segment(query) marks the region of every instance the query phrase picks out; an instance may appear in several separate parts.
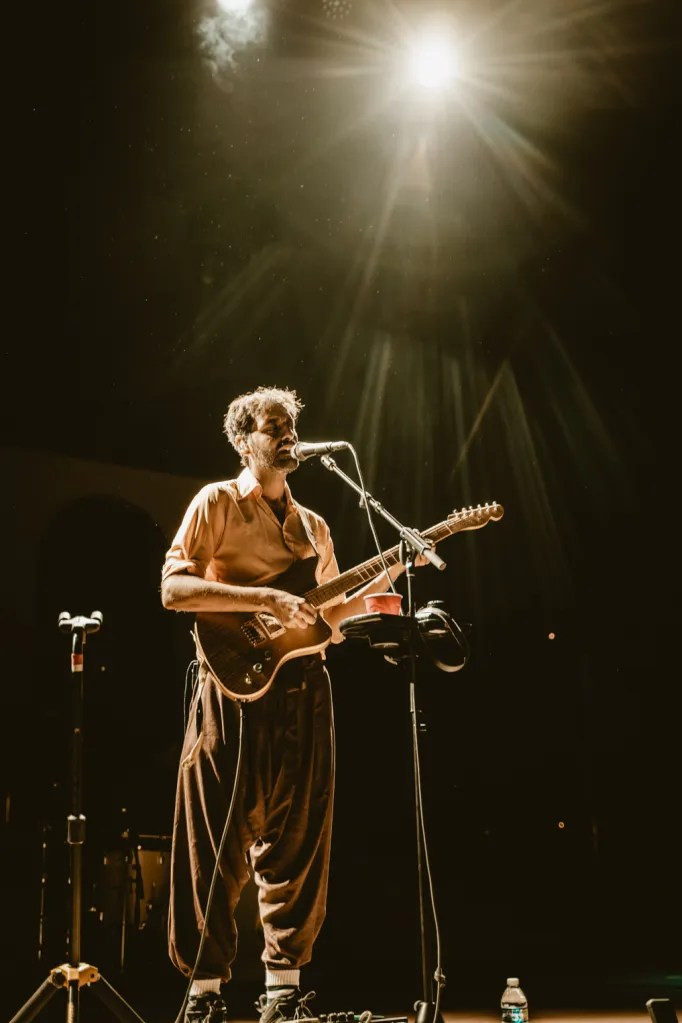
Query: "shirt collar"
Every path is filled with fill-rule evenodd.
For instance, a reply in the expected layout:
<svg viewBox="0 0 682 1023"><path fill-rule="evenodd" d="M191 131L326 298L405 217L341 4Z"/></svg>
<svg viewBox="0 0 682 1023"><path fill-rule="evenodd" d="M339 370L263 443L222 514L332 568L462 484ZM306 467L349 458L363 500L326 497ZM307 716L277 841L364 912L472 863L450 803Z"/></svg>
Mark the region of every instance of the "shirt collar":
<svg viewBox="0 0 682 1023"><path fill-rule="evenodd" d="M237 479L237 487L240 499L244 499L252 495L255 500L262 495L262 487L249 468L245 467Z"/></svg>
<svg viewBox="0 0 682 1023"><path fill-rule="evenodd" d="M245 467L239 476L236 481L239 497L241 499L245 499L251 496L255 501L262 496L262 487L249 468ZM296 506L287 483L285 481L285 494L287 506L290 510L296 510Z"/></svg>

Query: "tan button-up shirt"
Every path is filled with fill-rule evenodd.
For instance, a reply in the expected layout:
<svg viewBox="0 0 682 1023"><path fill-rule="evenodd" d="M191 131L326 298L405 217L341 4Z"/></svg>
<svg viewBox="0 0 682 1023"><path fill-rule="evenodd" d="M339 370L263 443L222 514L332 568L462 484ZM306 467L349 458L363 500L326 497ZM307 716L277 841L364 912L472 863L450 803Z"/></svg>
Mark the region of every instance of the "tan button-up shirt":
<svg viewBox="0 0 682 1023"><path fill-rule="evenodd" d="M285 485L286 511L284 522L280 522L262 495L262 487L247 467L237 479L213 483L203 487L191 502L165 559L161 579L181 571L210 580L239 585L267 585L289 568L294 560L318 555L316 578L319 585L339 575L329 528L320 516L295 502L287 485Z"/></svg>

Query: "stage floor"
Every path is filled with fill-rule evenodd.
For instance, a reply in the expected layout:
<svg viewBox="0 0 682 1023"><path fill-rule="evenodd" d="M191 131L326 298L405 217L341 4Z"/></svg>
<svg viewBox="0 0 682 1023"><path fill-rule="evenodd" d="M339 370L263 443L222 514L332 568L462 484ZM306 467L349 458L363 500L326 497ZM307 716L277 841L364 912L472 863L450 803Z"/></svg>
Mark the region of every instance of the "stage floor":
<svg viewBox="0 0 682 1023"><path fill-rule="evenodd" d="M645 1007L642 1012L624 1011L607 1011L601 1010L597 1012L577 1010L566 1011L560 1010L552 1010L535 1013L531 1016L530 1023L575 1023L579 1021L583 1023L639 1023L643 1020L649 1020L648 1012ZM444 1012L443 1017L444 1023L498 1023L499 1018L489 1013L465 1012ZM412 1017L408 1017L411 1023Z"/></svg>
<svg viewBox="0 0 682 1023"><path fill-rule="evenodd" d="M541 1010L531 1016L530 1023L649 1023L650 1019L647 1009L644 1005L641 1011L599 1009ZM166 997L160 996L158 1000L151 998L144 1005L131 1000L131 1006L144 1023L174 1023L182 1000L175 1004ZM100 1002L84 989L79 1012L81 1023L116 1023L116 1019ZM444 1023L499 1023L499 1017L491 1012L472 1009L464 1011L445 1011L442 1015ZM43 1010L39 1017L45 1023L62 1023L65 1013L65 1000L58 994ZM255 1023L255 1014L231 1013L228 1008L229 1023ZM393 1016L406 1015L409 1023L415 1023L415 1014L398 1011ZM20 1006L15 1003L14 1011Z"/></svg>
<svg viewBox="0 0 682 1023"><path fill-rule="evenodd" d="M664 978L677 983L665 985L660 978L651 977L640 987L638 983L625 994L622 990L610 991L602 987L595 992L583 991L566 1007L557 1006L551 992L542 993L537 981L536 1009L531 1005L530 1023L652 1023L645 1003L652 997L669 999L680 1023L682 1023L679 977ZM174 1023L185 995L184 980L174 970L160 979L150 970L134 984L131 977L116 983L113 977L107 979L127 1002L143 1023ZM407 1019L408 1023L415 1023L413 1000L406 997L393 986L388 991L355 991L352 997L346 988L340 997L333 997L330 990L324 1000L320 984L318 1012L342 1016L351 1013L357 1017L368 1011L376 1014L377 1023L381 1023L381 1017ZM452 1009L446 1006L442 1012L443 1023L499 1023L500 1016L488 993L462 991L462 1007ZM254 987L228 985L224 993L230 1023L256 1023L257 1015L253 1002L260 990L260 983ZM80 1023L117 1023L116 1019L103 1004L92 988L84 987L80 999ZM36 979L15 977L1 992L10 999L5 1012L0 1011L0 1019L11 1019L21 1006L23 1000L36 986ZM41 1023L64 1023L66 1000L61 990L56 992L39 1016ZM454 1000L456 992L449 992L450 1006Z"/></svg>
<svg viewBox="0 0 682 1023"><path fill-rule="evenodd" d="M554 1010L540 1011L531 1016L530 1023L649 1023L650 1017L644 1006L642 1011L601 1010L597 1011L581 1010ZM442 1013L443 1023L499 1023L499 1017L489 1012L471 1010L460 1012L447 1012ZM254 1023L254 1016L235 1016L233 1020L230 1013L231 1023ZM173 1019L166 1017L157 1019L145 1019L145 1023L173 1023ZM407 1014L408 1023L414 1023L414 1013ZM88 1016L83 1013L83 1023L88 1023Z"/></svg>
<svg viewBox="0 0 682 1023"><path fill-rule="evenodd" d="M532 1015L529 1023L642 1023L649 1020L648 1011L644 1007L641 1012L627 1011L610 1011L606 1010L594 1011L573 1010L569 1011L557 1010L542 1011ZM446 1012L442 1014L444 1023L499 1023L499 1017L487 1012L468 1011L464 1012ZM249 1018L234 1018L233 1023L254 1023L253 1017ZM414 1023L414 1013L408 1015L408 1023ZM87 1019L84 1015L83 1023L87 1023Z"/></svg>

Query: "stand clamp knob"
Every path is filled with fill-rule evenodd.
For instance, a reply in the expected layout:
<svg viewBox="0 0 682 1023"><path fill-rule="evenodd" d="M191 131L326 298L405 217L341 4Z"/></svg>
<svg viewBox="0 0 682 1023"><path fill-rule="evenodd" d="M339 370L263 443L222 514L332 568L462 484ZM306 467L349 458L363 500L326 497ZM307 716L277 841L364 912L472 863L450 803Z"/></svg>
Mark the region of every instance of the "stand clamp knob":
<svg viewBox="0 0 682 1023"><path fill-rule="evenodd" d="M79 988L92 983L96 982L101 978L97 968L86 963L79 963L77 967L66 963L54 968L50 972L50 981L57 987L63 987L69 985L74 982L77 982Z"/></svg>

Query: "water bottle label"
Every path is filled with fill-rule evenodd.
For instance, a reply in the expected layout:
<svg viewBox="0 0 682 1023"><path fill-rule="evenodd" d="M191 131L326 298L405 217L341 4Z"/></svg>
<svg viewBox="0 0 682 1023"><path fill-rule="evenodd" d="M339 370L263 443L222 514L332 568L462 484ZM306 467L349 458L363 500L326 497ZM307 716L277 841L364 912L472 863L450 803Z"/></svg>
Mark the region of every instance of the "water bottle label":
<svg viewBox="0 0 682 1023"><path fill-rule="evenodd" d="M508 1005L502 1007L502 1023L528 1023L528 1011L527 1006L513 1005Z"/></svg>

